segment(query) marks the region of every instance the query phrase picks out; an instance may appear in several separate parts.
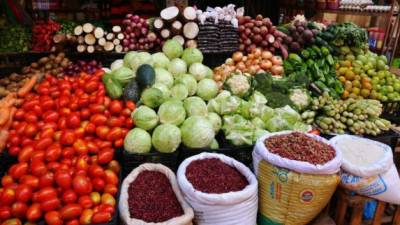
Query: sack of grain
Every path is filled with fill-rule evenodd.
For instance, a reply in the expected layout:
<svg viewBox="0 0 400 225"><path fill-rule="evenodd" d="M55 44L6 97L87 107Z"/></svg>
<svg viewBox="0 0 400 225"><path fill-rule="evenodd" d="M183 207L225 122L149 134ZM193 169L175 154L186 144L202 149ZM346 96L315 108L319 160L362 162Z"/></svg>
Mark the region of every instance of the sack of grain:
<svg viewBox="0 0 400 225"><path fill-rule="evenodd" d="M399 175L393 160L392 150L388 145L368 139L350 135L340 135L331 139L330 143L342 152L343 158L342 170L340 174L341 180L341 186L362 195L377 199L386 202L396 204L400 204L400 180Z"/></svg>
<svg viewBox="0 0 400 225"><path fill-rule="evenodd" d="M122 222L127 225L192 225L192 222L194 214L192 208L187 204L182 195L176 180L175 174L168 168L160 164L145 163L133 170L124 180L122 184L119 202L119 211ZM169 215L165 215L167 211L177 212L177 216L161 221L159 221L161 217L172 217ZM165 198L159 199L155 199L160 195ZM171 200L172 204L166 201L167 200ZM157 221L147 221L153 219ZM165 186L161 186L160 184L165 184ZM171 206L176 204L176 207ZM136 218L141 216L141 219ZM139 200L142 202L137 202Z"/></svg>
<svg viewBox="0 0 400 225"><path fill-rule="evenodd" d="M203 153L190 157L183 161L179 168L177 173L178 183L186 200L192 207L195 213L195 224L200 225L252 225L256 224L258 202L257 181L253 173L243 164L234 159L221 154L207 153Z"/></svg>
<svg viewBox="0 0 400 225"><path fill-rule="evenodd" d="M287 131L267 134L258 139L254 148L253 155L253 165L259 184L259 206L258 225L284 224L287 225L300 225L307 224L316 217L327 204L335 191L339 181L339 177L337 173L339 172L342 159L341 153L337 151L329 145L327 140L319 136ZM326 157L317 149L308 149L308 146L323 146L327 152ZM267 138L269 145L283 147L280 152L274 149L268 149L265 143ZM287 144L290 142L295 143L296 139L301 142L294 146ZM294 152L300 153L305 155L295 155ZM294 147L298 147L297 151L292 151ZM320 163L323 158L324 162Z"/></svg>

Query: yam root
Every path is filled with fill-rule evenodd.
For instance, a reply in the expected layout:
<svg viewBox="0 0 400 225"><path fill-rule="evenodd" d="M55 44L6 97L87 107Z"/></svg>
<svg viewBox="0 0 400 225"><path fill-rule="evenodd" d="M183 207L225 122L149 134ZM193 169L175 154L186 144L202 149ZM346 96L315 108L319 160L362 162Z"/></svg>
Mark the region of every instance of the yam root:
<svg viewBox="0 0 400 225"><path fill-rule="evenodd" d="M39 78L39 74L34 74L24 85L24 86L19 89L17 94L18 94L19 97L23 97L27 95L32 89L38 80Z"/></svg>

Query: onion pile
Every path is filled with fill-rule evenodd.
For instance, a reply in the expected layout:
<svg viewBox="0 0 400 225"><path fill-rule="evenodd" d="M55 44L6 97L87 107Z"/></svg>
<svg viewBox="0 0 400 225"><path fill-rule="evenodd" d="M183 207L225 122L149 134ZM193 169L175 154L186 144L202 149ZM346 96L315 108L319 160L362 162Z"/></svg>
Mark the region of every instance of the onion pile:
<svg viewBox="0 0 400 225"><path fill-rule="evenodd" d="M123 21L124 31L123 30L124 38L122 42L123 51L126 52L133 50L149 50L161 45L161 39L153 32L149 32L149 25L147 20L138 16L138 15L127 14Z"/></svg>
<svg viewBox="0 0 400 225"><path fill-rule="evenodd" d="M224 81L232 72L239 71L253 75L264 72L270 72L274 76L282 76L284 71L282 64L282 58L279 56L274 56L270 51L266 50L262 50L259 48L255 48L251 53L246 56L240 51L234 53L232 58L228 58L224 64L214 69L214 79L217 81Z"/></svg>
<svg viewBox="0 0 400 225"><path fill-rule="evenodd" d="M248 16L238 17L239 26L238 30L240 34L240 50L245 52L250 53L259 46L266 50L267 50L274 54L279 53L285 58L286 58L288 54L287 50L287 46L283 44L283 40L286 35L278 30L272 23L269 18L265 18L261 15L256 15L258 16L254 19Z"/></svg>
<svg viewBox="0 0 400 225"><path fill-rule="evenodd" d="M89 74L93 74L97 70L102 68L102 66L101 62L98 62L95 60L88 61L80 60L75 63L73 63L67 66L63 71L65 75L69 75L70 76L74 75L78 75L82 72Z"/></svg>

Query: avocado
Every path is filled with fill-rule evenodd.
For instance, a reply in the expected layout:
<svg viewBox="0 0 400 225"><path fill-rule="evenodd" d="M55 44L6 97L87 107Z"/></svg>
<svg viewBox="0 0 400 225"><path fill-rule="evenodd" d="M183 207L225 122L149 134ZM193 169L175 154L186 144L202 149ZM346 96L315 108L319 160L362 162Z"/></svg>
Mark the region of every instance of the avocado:
<svg viewBox="0 0 400 225"><path fill-rule="evenodd" d="M125 101L130 101L128 100L135 102L135 103L139 101L140 97L140 89L138 83L137 84L136 80L131 80L124 89L123 97Z"/></svg>
<svg viewBox="0 0 400 225"><path fill-rule="evenodd" d="M138 84L141 89L144 89L148 87L153 85L155 80L155 72L151 65L145 64L143 64L137 69L136 74L136 80Z"/></svg>

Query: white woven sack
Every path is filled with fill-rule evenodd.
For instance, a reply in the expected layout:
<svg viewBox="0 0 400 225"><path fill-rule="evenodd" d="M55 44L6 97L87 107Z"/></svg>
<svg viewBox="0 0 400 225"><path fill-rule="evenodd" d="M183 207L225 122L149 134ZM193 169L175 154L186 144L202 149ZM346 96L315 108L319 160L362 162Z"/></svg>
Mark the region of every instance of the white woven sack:
<svg viewBox="0 0 400 225"><path fill-rule="evenodd" d="M342 156L341 152L337 150L334 146L331 146L335 149L336 155L333 159L322 165L315 165L308 162L293 160L285 158L273 153L269 152L264 143L265 139L273 136L292 133L294 131L281 131L283 132L268 133L258 139L255 145L253 152L253 165L256 176L258 173L258 166L261 160L265 160L273 165L291 170L299 173L312 174L334 174L339 172L342 161ZM309 134L306 133L304 134L312 138L330 145L329 141L317 135Z"/></svg>
<svg viewBox="0 0 400 225"><path fill-rule="evenodd" d="M170 169L165 166L161 164L156 164L146 163L141 165L132 171L124 180L122 184L120 197L119 202L119 208L120 216L124 224L129 225L192 225L192 222L194 215L192 208L188 205L184 199L177 183L175 175ZM167 221L159 223L149 223L142 220L136 219L130 217L128 202L129 195L128 194L128 190L129 186L136 178L141 172L146 170L153 171L157 171L162 173L166 175L170 182L173 190L184 212L183 216L173 218Z"/></svg>
<svg viewBox="0 0 400 225"><path fill-rule="evenodd" d="M345 188L356 192L356 193L383 201L395 204L400 204L400 179L396 168L393 161L393 156L391 148L389 146L382 143L350 135L340 135L331 139L330 142L336 149L340 150L338 143L346 139L362 139L380 147L384 152L383 156L373 164L366 166L356 166L344 158L343 160L341 176L341 186Z"/></svg>
<svg viewBox="0 0 400 225"><path fill-rule="evenodd" d="M178 183L183 193L184 197L194 210L195 214L195 221L197 225L236 225L241 224L252 225L256 224L257 211L258 207L258 185L257 180L253 173L244 165L234 159L221 154L207 153L203 153L190 157L183 161L179 167L177 174L178 179ZM236 168L239 172L245 176L249 183L243 190L237 192L233 192L218 194L212 194L206 193L196 190L193 186L187 179L185 174L187 166L193 161L209 158L217 158L229 165Z"/></svg>

